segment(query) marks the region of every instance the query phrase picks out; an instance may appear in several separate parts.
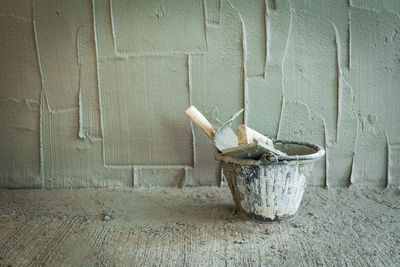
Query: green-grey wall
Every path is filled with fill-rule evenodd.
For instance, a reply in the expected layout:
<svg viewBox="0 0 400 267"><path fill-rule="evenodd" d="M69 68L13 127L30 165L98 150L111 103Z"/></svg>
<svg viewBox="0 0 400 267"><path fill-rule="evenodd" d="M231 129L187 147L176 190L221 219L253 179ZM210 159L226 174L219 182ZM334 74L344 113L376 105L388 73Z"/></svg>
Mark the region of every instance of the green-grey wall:
<svg viewBox="0 0 400 267"><path fill-rule="evenodd" d="M326 157L317 163L314 174L307 182L312 185L325 186L375 186L400 185L400 23L400 1L394 0L184 0L178 1L146 0L6 0L0 5L0 126L0 187L23 188L120 187L164 185L217 185L221 183L221 168L213 157L213 146L204 134L192 126L183 113L187 106L194 105L206 115L216 127L233 113L244 107L245 112L240 121L274 138L306 141L324 146L327 152Z"/></svg>

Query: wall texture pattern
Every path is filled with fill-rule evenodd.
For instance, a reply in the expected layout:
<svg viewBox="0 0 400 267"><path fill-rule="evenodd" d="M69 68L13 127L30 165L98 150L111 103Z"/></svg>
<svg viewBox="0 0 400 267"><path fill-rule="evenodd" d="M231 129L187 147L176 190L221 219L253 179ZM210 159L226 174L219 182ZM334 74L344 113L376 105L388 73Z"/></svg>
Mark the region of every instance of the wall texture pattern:
<svg viewBox="0 0 400 267"><path fill-rule="evenodd" d="M0 139L0 188L50 188L215 185L221 184L221 168L213 157L213 144L184 116L184 110L192 103L217 126L237 110L244 108L245 112L239 120L274 138L307 141L324 146L327 152L326 157L317 163L314 174L307 183L319 186L400 186L400 23L400 0L185 0L180 1L158 0L5 0L0 6Z"/></svg>

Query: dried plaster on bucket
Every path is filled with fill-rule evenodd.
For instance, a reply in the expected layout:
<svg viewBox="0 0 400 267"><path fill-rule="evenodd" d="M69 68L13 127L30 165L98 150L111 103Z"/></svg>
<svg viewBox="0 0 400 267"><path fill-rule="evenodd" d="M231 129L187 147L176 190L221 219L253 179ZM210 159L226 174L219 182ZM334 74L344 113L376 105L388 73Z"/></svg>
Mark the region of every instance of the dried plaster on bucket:
<svg viewBox="0 0 400 267"><path fill-rule="evenodd" d="M325 152L322 147L306 143L281 141L277 140L274 147L288 154L272 161L265 156L258 160L246 159L239 159L226 156L217 151L215 154L216 159L222 161L223 172L228 182L236 206L243 212L251 217L265 221L273 222L285 220L292 218L296 215L301 203L306 183L306 177L310 177L313 166L313 162L321 158Z"/></svg>

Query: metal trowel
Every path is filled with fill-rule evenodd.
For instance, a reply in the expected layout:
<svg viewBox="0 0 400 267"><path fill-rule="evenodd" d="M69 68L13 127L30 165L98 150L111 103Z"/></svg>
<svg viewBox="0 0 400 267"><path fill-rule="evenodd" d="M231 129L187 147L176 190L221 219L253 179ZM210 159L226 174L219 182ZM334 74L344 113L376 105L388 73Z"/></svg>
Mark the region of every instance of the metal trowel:
<svg viewBox="0 0 400 267"><path fill-rule="evenodd" d="M200 128L214 143L215 147L220 151L238 146L238 138L237 136L230 127L232 123L243 111L243 109L239 111L235 114L220 127L215 131L213 127L209 121L205 118L201 112L197 110L194 106L190 106L185 112L188 117L192 120L194 124Z"/></svg>
<svg viewBox="0 0 400 267"><path fill-rule="evenodd" d="M276 160L280 156L285 156L287 155L283 152L274 148L273 141L269 138L250 128L244 124L242 124L237 127L238 139L238 146L221 150L222 154L236 158L249 159L256 159L264 154L273 156Z"/></svg>
<svg viewBox="0 0 400 267"><path fill-rule="evenodd" d="M193 106L190 106L185 112L188 117L213 141L217 149L221 151L225 155L237 158L252 159L258 158L263 154L268 154L273 156L276 158L280 156L286 155L286 154L274 148L272 140L243 124L238 126L238 137L230 127L234 119L236 119L243 111L243 109L236 113L219 128L218 128L216 132L210 122Z"/></svg>

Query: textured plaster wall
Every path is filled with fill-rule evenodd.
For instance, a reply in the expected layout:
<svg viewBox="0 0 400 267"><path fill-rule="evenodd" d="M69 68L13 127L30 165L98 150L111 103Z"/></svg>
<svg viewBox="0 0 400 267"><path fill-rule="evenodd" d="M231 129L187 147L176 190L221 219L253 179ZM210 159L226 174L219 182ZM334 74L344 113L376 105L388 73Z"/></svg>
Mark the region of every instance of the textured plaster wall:
<svg viewBox="0 0 400 267"><path fill-rule="evenodd" d="M327 156L316 164L315 173L307 182L312 185L327 186L381 186L400 185L400 2L396 0L186 0L179 1L157 0L6 0L0 4L0 139L0 187L22 188L117 187L164 185L217 185L221 183L220 165L213 159L213 147L204 134L192 126L184 114L185 108L192 104L198 107L216 126L242 107L246 110L240 121L274 138L306 141L325 146Z"/></svg>

